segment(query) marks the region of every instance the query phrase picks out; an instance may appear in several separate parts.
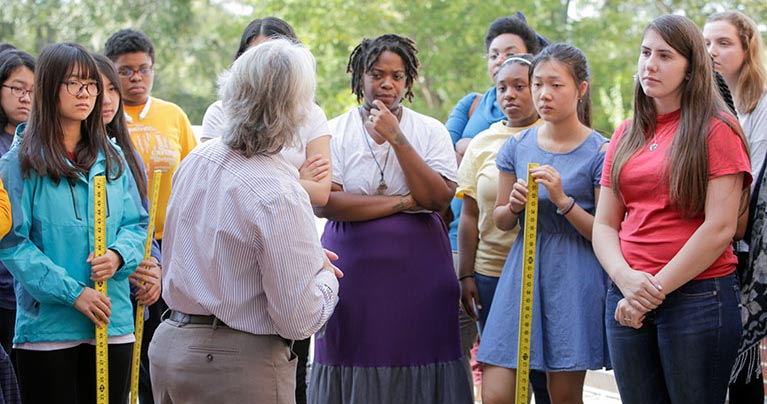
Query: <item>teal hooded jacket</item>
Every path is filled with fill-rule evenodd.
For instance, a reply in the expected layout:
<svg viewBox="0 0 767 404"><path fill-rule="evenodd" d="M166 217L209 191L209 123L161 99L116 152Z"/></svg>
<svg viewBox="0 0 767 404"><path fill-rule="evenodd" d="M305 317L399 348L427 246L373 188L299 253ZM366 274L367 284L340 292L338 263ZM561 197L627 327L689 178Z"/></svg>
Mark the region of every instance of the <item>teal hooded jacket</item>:
<svg viewBox="0 0 767 404"><path fill-rule="evenodd" d="M17 316L14 343L74 341L95 338L95 324L73 306L85 286L94 287L94 282L90 280L91 265L85 261L94 248L94 215L93 210L94 176L106 175L105 156L101 151L86 176L81 173L76 179L62 178L57 185L49 176L39 176L33 169L24 177L19 163L18 142L0 159L0 172L11 202L13 222L11 232L0 241L0 259L14 276L17 301ZM123 172L118 178L106 180L107 210L106 230L107 248L116 251L125 262L107 282L107 294L111 302L111 315L107 335L116 337L134 332L133 314L130 297L128 277L142 261L147 230L148 215L138 202L140 198L129 168L123 157Z"/></svg>

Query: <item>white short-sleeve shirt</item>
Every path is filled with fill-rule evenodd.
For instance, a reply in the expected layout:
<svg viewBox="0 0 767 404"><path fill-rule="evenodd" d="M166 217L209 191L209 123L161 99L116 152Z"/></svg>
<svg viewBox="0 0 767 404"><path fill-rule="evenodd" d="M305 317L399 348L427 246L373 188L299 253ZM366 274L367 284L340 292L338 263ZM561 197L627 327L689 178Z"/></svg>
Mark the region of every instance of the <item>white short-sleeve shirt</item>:
<svg viewBox="0 0 767 404"><path fill-rule="evenodd" d="M301 144L296 147L285 148L281 153L285 159L298 169L299 169L306 159L305 151L308 143L318 138L331 135L326 116L323 110L317 104L313 104L310 113L311 114L307 122L300 130ZM226 114L221 100L218 100L209 106L204 115L200 140L205 141L215 138L221 137L226 127Z"/></svg>
<svg viewBox="0 0 767 404"><path fill-rule="evenodd" d="M329 121L330 130L334 135L331 141L332 168L333 172L332 181L343 186L344 191L364 195L375 195L378 191L382 168L387 188L384 195L406 195L410 192L400 165L388 142L379 145L366 134L359 109L354 109ZM429 167L450 181L457 182L457 164L449 133L444 125L435 119L402 106L401 130L412 146Z"/></svg>

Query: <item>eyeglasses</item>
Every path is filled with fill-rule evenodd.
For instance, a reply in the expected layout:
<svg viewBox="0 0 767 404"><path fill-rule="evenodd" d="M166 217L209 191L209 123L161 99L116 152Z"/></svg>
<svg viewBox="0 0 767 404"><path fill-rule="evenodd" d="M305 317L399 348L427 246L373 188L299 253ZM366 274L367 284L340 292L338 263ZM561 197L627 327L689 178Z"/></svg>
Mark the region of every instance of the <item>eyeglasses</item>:
<svg viewBox="0 0 767 404"><path fill-rule="evenodd" d="M496 52L494 53L490 53L483 56L485 59L491 62L495 62L502 58L502 60L505 60L514 56L515 56L515 52L511 52L501 53Z"/></svg>
<svg viewBox="0 0 767 404"><path fill-rule="evenodd" d="M147 76L153 72L153 66L147 66L145 67L141 67L136 70L129 68L121 68L117 71L119 75L125 77L132 77L136 72L143 76Z"/></svg>
<svg viewBox="0 0 767 404"><path fill-rule="evenodd" d="M19 87L6 85L2 85L2 87L10 89L12 95L16 97L21 98L27 95L32 95L34 91Z"/></svg>
<svg viewBox="0 0 767 404"><path fill-rule="evenodd" d="M96 96L100 94L101 90L97 82L82 83L78 81L67 81L63 83L66 86L68 93L73 96L79 96L84 89L89 96Z"/></svg>

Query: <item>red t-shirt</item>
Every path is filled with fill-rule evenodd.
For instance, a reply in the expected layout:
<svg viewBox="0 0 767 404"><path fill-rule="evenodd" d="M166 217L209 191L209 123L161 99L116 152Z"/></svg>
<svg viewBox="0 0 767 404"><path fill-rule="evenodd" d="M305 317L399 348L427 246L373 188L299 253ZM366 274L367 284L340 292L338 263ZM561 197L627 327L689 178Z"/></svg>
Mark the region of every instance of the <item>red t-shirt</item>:
<svg viewBox="0 0 767 404"><path fill-rule="evenodd" d="M691 218L683 218L678 210L670 202L668 174L664 175L666 161L680 120L680 110L666 114L658 114L655 140L658 146L653 152L649 150L651 141L627 161L620 173L620 193L626 208L626 216L621 224L619 235L622 254L631 268L655 275L675 256L704 220L703 212ZM744 189L750 186L751 179L749 158L740 138L728 125L716 118L711 118L708 136L709 179L742 172L746 174L743 185ZM719 258L707 269L697 276L696 280L720 277L735 271L737 259L729 245ZM631 119L623 122L615 131L605 157L601 185L611 188L610 172L615 148Z"/></svg>

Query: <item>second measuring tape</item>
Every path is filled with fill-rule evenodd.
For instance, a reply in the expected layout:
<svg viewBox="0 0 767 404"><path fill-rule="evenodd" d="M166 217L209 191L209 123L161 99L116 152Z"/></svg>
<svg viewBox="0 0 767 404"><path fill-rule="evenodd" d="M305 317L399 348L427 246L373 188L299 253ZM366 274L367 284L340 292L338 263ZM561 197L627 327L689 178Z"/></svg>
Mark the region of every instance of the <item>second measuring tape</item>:
<svg viewBox="0 0 767 404"><path fill-rule="evenodd" d="M131 373L131 389L130 404L136 404L138 400L138 390L140 366L140 361L144 324L144 305L137 303L135 318L135 340L132 360ZM149 221L147 235L145 242L144 256L144 260L150 259L152 245L154 238L155 221L157 210L157 204L160 188L160 182L162 174L161 170L154 170L152 178L152 185L150 195L150 202Z"/></svg>

